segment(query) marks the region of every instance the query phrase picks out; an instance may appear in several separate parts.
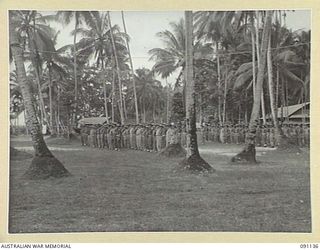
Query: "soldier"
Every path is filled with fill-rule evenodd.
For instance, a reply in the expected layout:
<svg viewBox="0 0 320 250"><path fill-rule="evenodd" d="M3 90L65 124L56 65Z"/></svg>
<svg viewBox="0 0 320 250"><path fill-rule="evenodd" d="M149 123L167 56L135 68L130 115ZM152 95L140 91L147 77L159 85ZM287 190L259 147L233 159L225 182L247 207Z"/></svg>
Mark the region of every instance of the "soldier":
<svg viewBox="0 0 320 250"><path fill-rule="evenodd" d="M303 146L303 138L304 140L303 131L302 124L298 125L296 125L296 127L295 131L296 135L297 145L301 147Z"/></svg>
<svg viewBox="0 0 320 250"><path fill-rule="evenodd" d="M148 131L147 125L143 125L142 129L141 138L141 147L143 151L147 151L147 131L148 133L147 129Z"/></svg>
<svg viewBox="0 0 320 250"><path fill-rule="evenodd" d="M288 138L291 138L293 141L295 138L294 124L289 124L288 131L287 129Z"/></svg>
<svg viewBox="0 0 320 250"><path fill-rule="evenodd" d="M220 132L220 142L224 144L225 142L225 130L226 128L224 124L222 127L221 125Z"/></svg>
<svg viewBox="0 0 320 250"><path fill-rule="evenodd" d="M142 138L142 127L140 124L137 128L135 135L136 133L136 145L138 150L142 150L141 142Z"/></svg>
<svg viewBox="0 0 320 250"><path fill-rule="evenodd" d="M167 124L163 124L163 126L161 132L162 137L161 144L161 149L164 149L167 145L167 139L166 141L167 137L168 124L167 126Z"/></svg>
<svg viewBox="0 0 320 250"><path fill-rule="evenodd" d="M271 138L270 137L270 129L271 127L269 123L267 126L266 124L266 138L265 141L268 148L270 145Z"/></svg>
<svg viewBox="0 0 320 250"><path fill-rule="evenodd" d="M155 124L154 126L153 124L152 133L152 137L153 147L153 151L156 152L158 151L157 148L158 150L157 145L157 136L156 134L157 130L160 126L159 124Z"/></svg>
<svg viewBox="0 0 320 250"><path fill-rule="evenodd" d="M81 132L81 144L82 146L86 146L87 145L86 140L87 135L86 132L86 127L85 125L81 125L80 134Z"/></svg>
<svg viewBox="0 0 320 250"><path fill-rule="evenodd" d="M275 127L273 126L271 126L269 130L269 132L270 136L269 134L270 141L269 143L272 148L274 148L276 145L276 136Z"/></svg>
<svg viewBox="0 0 320 250"><path fill-rule="evenodd" d="M114 150L114 125L112 124L110 124L107 130L107 134L108 148L110 150Z"/></svg>
<svg viewBox="0 0 320 250"><path fill-rule="evenodd" d="M230 125L226 125L225 132L225 142L226 144L231 143L231 136Z"/></svg>
<svg viewBox="0 0 320 250"><path fill-rule="evenodd" d="M151 142L152 144L152 134L150 125L147 125L145 131L144 135L145 137L145 151L150 152L152 147Z"/></svg>
<svg viewBox="0 0 320 250"><path fill-rule="evenodd" d="M155 131L156 131L155 135L156 139L156 151L160 152L162 149L162 144L161 146L162 138L162 127L163 126L159 125L157 126Z"/></svg>
<svg viewBox="0 0 320 250"><path fill-rule="evenodd" d="M180 142L182 147L186 147L186 128L184 122L181 127L181 138Z"/></svg>
<svg viewBox="0 0 320 250"><path fill-rule="evenodd" d="M136 148L135 141L135 135L136 125L131 125L129 129L130 147L131 149L135 149Z"/></svg>
<svg viewBox="0 0 320 250"><path fill-rule="evenodd" d="M173 124L171 124L168 129L166 133L166 147L171 144L172 144L173 139L175 131L174 130Z"/></svg>
<svg viewBox="0 0 320 250"><path fill-rule="evenodd" d="M305 133L304 131L305 138L305 142L307 147L310 147L310 129L309 124L306 124L305 127Z"/></svg>
<svg viewBox="0 0 320 250"><path fill-rule="evenodd" d="M204 139L204 131L202 123L200 127L201 128L197 128L197 133L196 131L197 135L197 141L198 145L203 144L204 144L203 137Z"/></svg>
<svg viewBox="0 0 320 250"><path fill-rule="evenodd" d="M93 147L97 147L96 136L96 129L94 125L93 124L90 128L90 136L89 134L90 146Z"/></svg>
<svg viewBox="0 0 320 250"><path fill-rule="evenodd" d="M103 131L103 138L104 144L104 148L107 148L107 150L109 146L108 145L107 135L109 127L109 124L106 124Z"/></svg>
<svg viewBox="0 0 320 250"><path fill-rule="evenodd" d="M283 134L286 136L284 137L289 137L288 129L289 131L289 129L287 124L285 123L282 124L282 128Z"/></svg>
<svg viewBox="0 0 320 250"><path fill-rule="evenodd" d="M122 135L123 147L125 148L129 148L130 137L129 126L127 125L125 125L123 130L122 131Z"/></svg>
<svg viewBox="0 0 320 250"><path fill-rule="evenodd" d="M214 125L214 130L213 131L214 135L213 133L214 139L213 141L216 142L220 142L219 138L220 136L220 126L218 125Z"/></svg>
<svg viewBox="0 0 320 250"><path fill-rule="evenodd" d="M234 134L234 143L238 145L239 143L239 137L240 133L239 124L237 124L235 125Z"/></svg>
<svg viewBox="0 0 320 250"><path fill-rule="evenodd" d="M117 124L114 130L114 135L115 149L116 151L120 151L121 147L121 129L122 129L120 124Z"/></svg>
<svg viewBox="0 0 320 250"><path fill-rule="evenodd" d="M261 145L262 147L266 147L267 145L266 141L267 135L267 130L264 124L261 129Z"/></svg>

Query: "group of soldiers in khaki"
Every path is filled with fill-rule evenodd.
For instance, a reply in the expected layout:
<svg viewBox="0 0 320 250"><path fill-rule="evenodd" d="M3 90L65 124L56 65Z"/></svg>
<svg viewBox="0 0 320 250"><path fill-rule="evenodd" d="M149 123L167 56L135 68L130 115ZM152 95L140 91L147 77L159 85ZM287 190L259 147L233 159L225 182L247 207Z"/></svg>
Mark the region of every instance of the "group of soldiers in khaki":
<svg viewBox="0 0 320 250"><path fill-rule="evenodd" d="M231 125L226 124L222 126L214 125L207 125L201 127L199 135L202 139L202 143L209 141L222 143L227 144L240 144L245 143L245 137L248 130L248 125L241 124ZM285 123L281 125L281 129L284 135L297 145L301 147L308 147L310 143L310 129L309 124L304 123L304 124ZM279 140L278 135L274 126L269 124L258 126L256 130L256 146L265 147L277 147Z"/></svg>
<svg viewBox="0 0 320 250"><path fill-rule="evenodd" d="M115 124L91 125L82 126L81 131L81 142L83 146L89 146L97 148L105 148L110 150L131 149L152 152L159 152L170 144L175 144L182 141L178 139L178 126L171 124L170 125L164 124L141 124L121 125L113 123Z"/></svg>
<svg viewBox="0 0 320 250"><path fill-rule="evenodd" d="M152 123L146 124L138 124L120 125L112 122L112 124L94 125L83 125L81 128L81 142L83 146L88 146L101 149L105 148L111 150L131 149L152 152L159 152L170 144L175 144L180 143L182 147L186 147L187 135L185 126L180 124L156 124ZM203 124L197 131L198 144L204 144L209 141L217 143L230 144L241 144L245 142L245 137L248 130L248 126L243 124L228 124L220 126L213 124ZM308 147L310 142L310 129L308 124L282 124L281 128L285 136L289 138L301 147ZM272 125L261 125L257 127L256 136L256 146L265 147L277 147L278 141L276 130Z"/></svg>

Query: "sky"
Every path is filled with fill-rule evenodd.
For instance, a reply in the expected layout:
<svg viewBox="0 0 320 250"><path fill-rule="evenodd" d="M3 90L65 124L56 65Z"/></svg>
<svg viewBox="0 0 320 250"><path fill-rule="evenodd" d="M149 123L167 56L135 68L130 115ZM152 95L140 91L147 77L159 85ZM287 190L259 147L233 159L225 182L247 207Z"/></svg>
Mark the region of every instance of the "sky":
<svg viewBox="0 0 320 250"><path fill-rule="evenodd" d="M185 16L183 11L124 11L127 31L130 37L130 48L132 56L134 69L145 67L151 69L154 63L155 62L149 60L150 56L148 52L150 49L163 46L162 42L156 35L156 33L170 28L169 23L178 21ZM296 30L302 29L309 30L311 27L311 12L308 10L297 10L293 12L291 11L287 11L286 24L289 29ZM64 45L73 43L73 37L69 34L74 27L74 23L71 22L68 26L63 27L57 24L52 24L56 29L60 29L60 33L57 42L57 48L64 46ZM121 11L110 11L112 25L117 24L123 29L121 15ZM169 83L175 83L176 74L174 74L167 79ZM42 12L43 14L47 13Z"/></svg>

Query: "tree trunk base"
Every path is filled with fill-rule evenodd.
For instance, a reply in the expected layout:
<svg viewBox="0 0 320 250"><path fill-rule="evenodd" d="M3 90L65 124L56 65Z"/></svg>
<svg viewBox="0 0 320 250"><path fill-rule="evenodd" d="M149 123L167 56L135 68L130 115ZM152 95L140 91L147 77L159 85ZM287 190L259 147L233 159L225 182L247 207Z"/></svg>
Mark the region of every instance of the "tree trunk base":
<svg viewBox="0 0 320 250"><path fill-rule="evenodd" d="M185 158L181 163L180 161L180 166L185 170L198 173L201 172L214 172L215 170L199 155L192 155L187 158Z"/></svg>
<svg viewBox="0 0 320 250"><path fill-rule="evenodd" d="M170 158L181 157L185 157L186 155L186 150L181 146L182 145L178 143L176 144L170 144L159 153L160 156L164 156Z"/></svg>
<svg viewBox="0 0 320 250"><path fill-rule="evenodd" d="M256 158L256 152L255 147L254 145L251 145L247 146L239 153L233 157L231 158L231 162L236 163L257 163Z"/></svg>
<svg viewBox="0 0 320 250"><path fill-rule="evenodd" d="M34 156L34 157L29 168L25 173L23 176L23 178L34 180L46 179L52 177L57 178L66 177L72 175L65 168L61 162L56 158L53 156Z"/></svg>

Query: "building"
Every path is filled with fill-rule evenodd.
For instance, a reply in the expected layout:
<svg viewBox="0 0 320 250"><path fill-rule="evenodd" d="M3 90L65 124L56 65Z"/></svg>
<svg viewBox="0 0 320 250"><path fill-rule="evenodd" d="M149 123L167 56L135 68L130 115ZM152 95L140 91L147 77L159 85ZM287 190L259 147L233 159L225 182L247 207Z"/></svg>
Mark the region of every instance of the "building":
<svg viewBox="0 0 320 250"><path fill-rule="evenodd" d="M299 104L288 106L278 108L276 114L279 121L281 121L293 123L309 123L310 121L310 102L306 102L306 103ZM272 118L271 114L268 114L266 117L267 120L271 120Z"/></svg>

